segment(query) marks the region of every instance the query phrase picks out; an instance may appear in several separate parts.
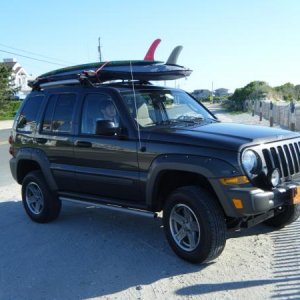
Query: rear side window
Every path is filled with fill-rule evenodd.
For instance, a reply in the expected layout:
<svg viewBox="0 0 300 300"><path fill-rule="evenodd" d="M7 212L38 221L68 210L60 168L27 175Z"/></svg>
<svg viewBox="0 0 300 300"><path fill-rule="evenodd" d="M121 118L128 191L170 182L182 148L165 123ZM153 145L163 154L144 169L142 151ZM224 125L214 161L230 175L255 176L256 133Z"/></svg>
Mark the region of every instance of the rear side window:
<svg viewBox="0 0 300 300"><path fill-rule="evenodd" d="M72 129L72 121L74 109L75 108L76 96L75 94L63 94L59 95L52 95L49 99L45 113L42 126L42 131L46 133L70 133Z"/></svg>
<svg viewBox="0 0 300 300"><path fill-rule="evenodd" d="M37 120L38 113L40 108L43 101L44 96L40 95L42 96L35 96L27 98L26 102L23 107L21 111L17 120L17 129L18 131L27 132L31 132L36 128Z"/></svg>

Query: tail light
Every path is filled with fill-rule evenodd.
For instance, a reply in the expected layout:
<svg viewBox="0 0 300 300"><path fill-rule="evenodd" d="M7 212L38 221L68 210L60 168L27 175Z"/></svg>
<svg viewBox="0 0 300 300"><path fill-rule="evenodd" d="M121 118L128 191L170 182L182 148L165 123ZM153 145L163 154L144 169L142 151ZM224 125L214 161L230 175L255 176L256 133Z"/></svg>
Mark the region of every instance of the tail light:
<svg viewBox="0 0 300 300"><path fill-rule="evenodd" d="M14 143L13 137L11 134L8 139L8 143L10 144L9 151L9 152L13 157L15 154L15 150L13 146L13 141Z"/></svg>

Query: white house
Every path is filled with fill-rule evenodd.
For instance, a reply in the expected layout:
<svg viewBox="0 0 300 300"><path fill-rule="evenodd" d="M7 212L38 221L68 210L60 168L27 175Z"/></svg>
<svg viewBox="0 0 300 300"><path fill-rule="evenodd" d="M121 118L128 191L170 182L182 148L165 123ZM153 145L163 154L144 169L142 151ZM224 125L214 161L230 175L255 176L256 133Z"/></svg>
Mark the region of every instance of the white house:
<svg viewBox="0 0 300 300"><path fill-rule="evenodd" d="M229 94L229 90L225 88L218 88L220 89L216 89L214 92L214 95L220 97L224 96L228 96Z"/></svg>
<svg viewBox="0 0 300 300"><path fill-rule="evenodd" d="M212 92L210 90L206 89L197 89L199 90L194 90L192 93L192 95L198 99L208 98L208 97L212 95Z"/></svg>
<svg viewBox="0 0 300 300"><path fill-rule="evenodd" d="M31 89L28 85L28 80L32 80L33 78L32 76L28 74L22 66L13 58L5 58L7 59L3 59L3 63L7 66L12 69L12 76L11 74L12 81L12 85L14 88L18 88L18 91L16 95L17 96L21 99L24 99L26 96L31 90Z"/></svg>

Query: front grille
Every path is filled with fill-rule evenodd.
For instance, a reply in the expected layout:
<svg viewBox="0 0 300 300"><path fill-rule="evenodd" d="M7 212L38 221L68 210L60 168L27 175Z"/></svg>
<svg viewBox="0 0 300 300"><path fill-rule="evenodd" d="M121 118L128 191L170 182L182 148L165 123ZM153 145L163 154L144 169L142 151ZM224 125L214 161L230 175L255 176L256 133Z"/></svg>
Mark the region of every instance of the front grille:
<svg viewBox="0 0 300 300"><path fill-rule="evenodd" d="M282 143L274 145L275 146L270 145L270 147L262 150L266 165L267 169L269 171L275 168L279 168L281 179L291 179L292 176L300 172L300 141L295 141L295 140L288 143Z"/></svg>

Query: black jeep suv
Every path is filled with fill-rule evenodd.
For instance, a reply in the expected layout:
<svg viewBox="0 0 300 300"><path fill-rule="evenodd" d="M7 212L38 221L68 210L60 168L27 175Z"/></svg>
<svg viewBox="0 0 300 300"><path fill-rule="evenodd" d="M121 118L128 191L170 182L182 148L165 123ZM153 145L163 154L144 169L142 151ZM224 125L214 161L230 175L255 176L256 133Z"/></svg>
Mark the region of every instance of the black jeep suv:
<svg viewBox="0 0 300 300"><path fill-rule="evenodd" d="M226 244L226 230L252 226L262 222L271 226L280 228L296 220L300 213L300 134L273 128L222 123L201 104L183 90L154 86L146 83L134 82L113 83L90 86L66 83L48 84L42 88L33 90L23 103L16 116L10 140L11 172L16 181L22 185L22 198L25 211L33 221L44 223L56 219L60 213L62 201L70 201L147 215L163 211L163 223L167 239L176 254L182 258L195 263L212 260L221 254Z"/></svg>

